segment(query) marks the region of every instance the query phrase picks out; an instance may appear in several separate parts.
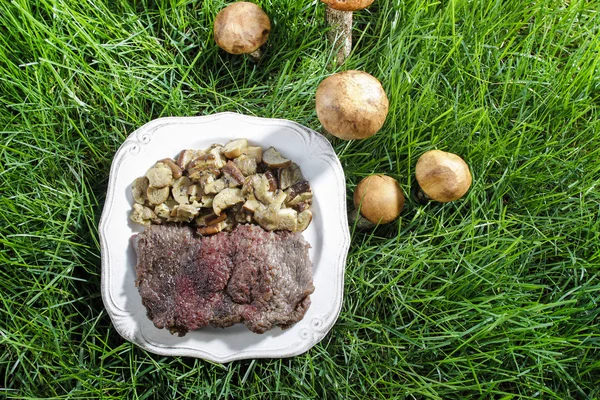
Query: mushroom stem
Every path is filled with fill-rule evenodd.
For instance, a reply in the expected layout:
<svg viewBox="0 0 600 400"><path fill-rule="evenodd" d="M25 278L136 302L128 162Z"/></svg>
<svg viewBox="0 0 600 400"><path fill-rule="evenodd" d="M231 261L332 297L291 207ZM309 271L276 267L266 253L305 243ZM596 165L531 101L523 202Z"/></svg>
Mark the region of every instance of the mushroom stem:
<svg viewBox="0 0 600 400"><path fill-rule="evenodd" d="M338 66L343 64L351 52L352 44L352 11L345 11L337 10L327 5L326 12L326 22L331 28L328 34L329 41L334 44L334 48L336 49L336 61Z"/></svg>
<svg viewBox="0 0 600 400"><path fill-rule="evenodd" d="M254 51L248 54L250 58L253 62L258 63L260 60L263 54L263 53L260 48L259 48Z"/></svg>
<svg viewBox="0 0 600 400"><path fill-rule="evenodd" d="M419 204L424 205L430 202L430 198L422 189L416 180L415 181L412 187L411 193L414 200Z"/></svg>
<svg viewBox="0 0 600 400"><path fill-rule="evenodd" d="M356 209L352 209L348 215L349 225L353 227L356 223L356 228L360 229L358 230L369 229L373 228L377 225L364 218Z"/></svg>

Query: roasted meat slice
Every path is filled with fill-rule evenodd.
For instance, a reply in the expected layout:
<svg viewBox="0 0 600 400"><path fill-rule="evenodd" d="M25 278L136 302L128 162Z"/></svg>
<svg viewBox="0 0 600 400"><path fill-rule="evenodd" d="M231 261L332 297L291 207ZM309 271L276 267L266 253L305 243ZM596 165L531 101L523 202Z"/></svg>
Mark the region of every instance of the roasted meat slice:
<svg viewBox="0 0 600 400"><path fill-rule="evenodd" d="M221 232L212 236L198 237L190 227L174 225L153 225L133 238L137 254L136 283L148 316L158 328L165 328L182 336L188 331L198 329L210 325L216 327L227 327L237 323L244 323L252 332L263 333L276 326L287 328L302 319L310 304L310 295L314 290L312 278L312 265L308 255L309 246L300 233L283 232L268 232L255 225L240 225L231 232Z"/></svg>

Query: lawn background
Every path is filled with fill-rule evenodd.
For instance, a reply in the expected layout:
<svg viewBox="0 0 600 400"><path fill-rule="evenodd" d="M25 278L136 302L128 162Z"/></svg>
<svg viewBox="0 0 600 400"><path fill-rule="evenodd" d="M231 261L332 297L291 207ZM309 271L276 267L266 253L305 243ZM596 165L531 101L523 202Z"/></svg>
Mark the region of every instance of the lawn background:
<svg viewBox="0 0 600 400"><path fill-rule="evenodd" d="M386 173L398 179L408 196L413 188L414 166L420 154L434 148L458 153L470 164L475 181L467 197L454 203L420 205L410 199L400 220L374 231L354 232L346 270L344 307L337 323L325 340L303 355L284 360L250 360L218 365L195 359L152 355L123 340L114 330L100 298L100 255L97 230L112 156L129 133L156 117L202 115L223 111L290 119L320 131L314 107L315 88L331 71L332 50L325 40L324 5L315 0L258 0L274 24L264 59L258 64L219 51L212 40L212 21L226 1L52 0L2 0L0 8L0 398L81 398L174 399L221 398L405 398L409 399L490 398L594 399L600 397L600 215L600 1L443 1L377 0L369 10L355 13L355 51L342 69L363 69L380 79L390 99L390 112L383 130L369 140L333 143L346 172L349 200L359 179L372 173Z"/></svg>

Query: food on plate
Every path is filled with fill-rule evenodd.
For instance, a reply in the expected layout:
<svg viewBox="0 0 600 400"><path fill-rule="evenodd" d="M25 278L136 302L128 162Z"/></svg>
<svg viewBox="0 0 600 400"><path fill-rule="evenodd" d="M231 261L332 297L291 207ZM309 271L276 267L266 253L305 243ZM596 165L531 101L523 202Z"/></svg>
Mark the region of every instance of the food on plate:
<svg viewBox="0 0 600 400"><path fill-rule="evenodd" d="M302 319L310 305L310 295L314 290L312 278L312 267L308 252L309 245L299 232L269 232L255 225L239 225L230 232L221 232L213 236L202 237L197 235L191 226L169 225L151 225L134 237L134 246L137 252L136 283L148 316L157 328L165 328L182 336L187 332L207 326L228 327L240 322L256 333L262 333L276 326L287 328Z"/></svg>
<svg viewBox="0 0 600 400"><path fill-rule="evenodd" d="M471 173L469 167L463 159L455 154L438 150L432 150L426 152L418 159L415 170L416 178L420 189L417 193L417 197L421 200L432 200L440 202L448 202L456 200L462 197L467 192L471 185L472 181Z"/></svg>
<svg viewBox="0 0 600 400"><path fill-rule="evenodd" d="M217 45L230 54L250 54L253 59L260 59L260 47L266 43L270 34L271 26L269 18L265 12L256 4L248 2L236 2L226 7L217 14L214 23L214 38Z"/></svg>
<svg viewBox="0 0 600 400"><path fill-rule="evenodd" d="M244 138L230 140L226 145L214 144L206 149L185 149L180 152L176 160L168 158L161 159L142 176L134 180L131 187L133 198L135 203L130 217L132 221L146 226L154 224L183 223L196 227L199 234L209 235L224 231L230 231L240 224L254 223L267 230L304 231L313 219L311 208L313 194L310 185L303 176L299 166L272 147L263 150L260 146L253 146Z"/></svg>
<svg viewBox="0 0 600 400"><path fill-rule="evenodd" d="M388 176L378 174L365 177L357 186L353 196L353 201L355 209L360 211L360 215L369 222L371 226L378 224L386 224L398 218L404 206L405 198L398 182L394 179Z"/></svg>
<svg viewBox="0 0 600 400"><path fill-rule="evenodd" d="M328 32L328 39L335 46L337 51L336 58L337 65L341 65L350 54L352 47L352 29L353 11L361 10L371 5L374 0L320 0L327 5L326 12L326 22L330 29Z"/></svg>
<svg viewBox="0 0 600 400"><path fill-rule="evenodd" d="M246 138L233 139L224 145L214 144L205 149L183 149L175 159L165 158L159 160L130 185L134 202L129 219L146 227L145 231L133 237L137 256L136 283L148 316L156 326L180 335L205 326L226 327L243 322L252 332L261 333L276 326L287 328L302 319L310 304L310 295L314 290L312 279L312 265L308 255L309 246L300 233L308 227L313 217L311 209L313 193L299 166L272 147L266 149L250 144Z"/></svg>
<svg viewBox="0 0 600 400"><path fill-rule="evenodd" d="M321 82L317 89L316 96L316 110L318 118L326 131L339 138L347 140L368 138L378 132L382 127L388 114L389 102L385 92L381 84L376 78L365 72L350 70L331 75Z"/></svg>

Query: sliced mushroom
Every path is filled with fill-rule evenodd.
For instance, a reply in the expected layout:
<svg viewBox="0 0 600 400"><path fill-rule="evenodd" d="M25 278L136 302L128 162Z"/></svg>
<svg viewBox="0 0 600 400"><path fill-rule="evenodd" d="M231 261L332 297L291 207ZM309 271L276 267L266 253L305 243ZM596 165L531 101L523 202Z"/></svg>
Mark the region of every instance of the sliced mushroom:
<svg viewBox="0 0 600 400"><path fill-rule="evenodd" d="M292 232L297 231L298 223L297 213L295 210L288 208L284 208L277 212L277 215L279 219L278 230L288 230Z"/></svg>
<svg viewBox="0 0 600 400"><path fill-rule="evenodd" d="M210 183L215 181L220 174L220 171L206 170L199 173L199 174L194 181L198 183L203 191L206 192L206 186Z"/></svg>
<svg viewBox="0 0 600 400"><path fill-rule="evenodd" d="M264 174L269 184L269 191L275 192L274 191L278 189L278 184L277 179L272 171L273 170L267 170Z"/></svg>
<svg viewBox="0 0 600 400"><path fill-rule="evenodd" d="M268 209L258 209L254 214L254 219L258 222L260 226L269 231L276 230L288 230L293 232L297 230L297 213L294 209L286 208L275 212Z"/></svg>
<svg viewBox="0 0 600 400"><path fill-rule="evenodd" d="M313 215L311 211L309 210L305 210L297 214L297 231L302 231L306 230L310 223L311 223Z"/></svg>
<svg viewBox="0 0 600 400"><path fill-rule="evenodd" d="M246 179L243 188L244 194L248 193L254 195L255 198L261 202L266 205L270 204L273 200L273 192L270 191L270 185L267 179L264 174L256 174Z"/></svg>
<svg viewBox="0 0 600 400"><path fill-rule="evenodd" d="M202 190L199 184L190 184L187 188L187 192L186 194L190 202L194 202L199 200L201 198L202 194Z"/></svg>
<svg viewBox="0 0 600 400"><path fill-rule="evenodd" d="M310 208L312 204L312 199L310 199L299 203L293 207L295 209L300 213Z"/></svg>
<svg viewBox="0 0 600 400"><path fill-rule="evenodd" d="M152 204L156 205L160 204L164 202L168 199L170 191L170 187L157 188L150 185L147 190L147 195L148 201Z"/></svg>
<svg viewBox="0 0 600 400"><path fill-rule="evenodd" d="M154 207L154 211L158 217L162 218L167 220L170 219L172 208L170 208L166 203L162 203Z"/></svg>
<svg viewBox="0 0 600 400"><path fill-rule="evenodd" d="M298 165L283 157L272 147L264 152L261 147L248 145L248 139L235 139L225 145L215 144L204 150L182 149L175 162L171 157L160 160L146 174L133 182L132 191L136 206L131 216L145 225L152 223L160 224L166 221L188 223L194 219L200 227L199 234L210 234L233 229L237 224L256 223L269 230L305 230L312 218L310 207L312 200L312 191L303 177ZM211 209L210 214L198 216L202 209Z"/></svg>
<svg viewBox="0 0 600 400"><path fill-rule="evenodd" d="M142 215L144 219L153 220L157 218L157 216L153 211L153 210L148 207L146 207L144 206L142 213Z"/></svg>
<svg viewBox="0 0 600 400"><path fill-rule="evenodd" d="M218 171L219 167L216 165L218 164L217 157L213 154L204 154L197 157L188 163L187 168L190 179L198 181L206 170L212 172Z"/></svg>
<svg viewBox="0 0 600 400"><path fill-rule="evenodd" d="M290 206L294 206L300 203L307 200L312 199L313 194L309 184L307 181L302 181L293 185L286 190L287 197L286 201L286 205Z"/></svg>
<svg viewBox="0 0 600 400"><path fill-rule="evenodd" d="M190 162L195 158L200 156L201 155L198 150L185 149L180 152L177 158L177 165L183 170L185 170Z"/></svg>
<svg viewBox="0 0 600 400"><path fill-rule="evenodd" d="M178 203L171 197L169 197L164 203L169 209L173 209L174 207L178 205Z"/></svg>
<svg viewBox="0 0 600 400"><path fill-rule="evenodd" d="M278 219L276 213L270 212L265 208L258 208L254 213L254 220L264 229L270 231L276 230L278 225Z"/></svg>
<svg viewBox="0 0 600 400"><path fill-rule="evenodd" d="M198 208L212 208L212 204L213 202L214 196L210 196L206 195L200 197L199 201L192 201L191 205Z"/></svg>
<svg viewBox="0 0 600 400"><path fill-rule="evenodd" d="M211 181L205 184L204 189L204 193L207 194L215 194L219 193L229 186L228 182L224 179L219 179Z"/></svg>
<svg viewBox="0 0 600 400"><path fill-rule="evenodd" d="M310 202L308 203L309 205L313 196L313 192L303 192L298 195L291 200L287 202L286 201L286 206L292 207L296 206L301 203L303 203Z"/></svg>
<svg viewBox="0 0 600 400"><path fill-rule="evenodd" d="M137 203L134 203L132 211L130 215L130 219L134 222L145 226L149 226L151 224L151 220L153 220L157 218L156 214L149 208L141 205Z"/></svg>
<svg viewBox="0 0 600 400"><path fill-rule="evenodd" d="M223 155L222 156L222 152L223 146L219 144L213 144L209 149L209 154L211 154L215 156L215 166L220 169L224 167L227 161Z"/></svg>
<svg viewBox="0 0 600 400"><path fill-rule="evenodd" d="M175 206L171 212L171 216L175 221L182 222L189 222L193 219L198 215L199 210L191 205L187 204L182 204Z"/></svg>
<svg viewBox="0 0 600 400"><path fill-rule="evenodd" d="M219 192L215 197L213 201L213 210L216 215L220 215L221 211L238 203L244 202L245 200L240 189L236 188L226 188Z"/></svg>
<svg viewBox="0 0 600 400"><path fill-rule="evenodd" d="M273 168L283 168L287 167L291 165L291 160L283 157L281 155L274 147L271 147L265 151L263 155L263 161L268 167Z"/></svg>
<svg viewBox="0 0 600 400"><path fill-rule="evenodd" d="M251 157L245 155L241 155L243 156L238 157L233 161L235 166L241 171L244 176L248 176L256 174L257 170L257 163L255 159Z"/></svg>
<svg viewBox="0 0 600 400"><path fill-rule="evenodd" d="M173 174L170 168L163 163L158 163L147 171L146 176L149 181L149 185L156 188L163 188L168 186L173 183Z"/></svg>
<svg viewBox="0 0 600 400"><path fill-rule="evenodd" d="M249 158L253 158L256 162L258 164L262 162L263 156L263 152L261 147L257 146L250 146L246 147L241 153Z"/></svg>
<svg viewBox="0 0 600 400"><path fill-rule="evenodd" d="M196 223L200 226L209 226L217 224L227 219L227 217L228 217L226 213L221 213L221 215L217 215L213 213L212 213L205 215L201 216L196 219Z"/></svg>
<svg viewBox="0 0 600 400"><path fill-rule="evenodd" d="M242 224L251 223L252 219L252 214L245 210L245 209L243 205L239 204L232 208L231 212L233 219L233 224Z"/></svg>
<svg viewBox="0 0 600 400"><path fill-rule="evenodd" d="M280 190L279 190L274 193L271 203L268 205L271 211L277 211L281 209L287 197L286 193Z"/></svg>
<svg viewBox="0 0 600 400"><path fill-rule="evenodd" d="M148 178L146 176L135 179L132 185L132 194L135 202L140 204L144 204L147 199L146 194L149 184Z"/></svg>
<svg viewBox="0 0 600 400"><path fill-rule="evenodd" d="M226 220L220 223L224 224L223 231L231 232L238 224L236 221L235 217L235 213L238 213L235 210L227 214L228 216Z"/></svg>
<svg viewBox="0 0 600 400"><path fill-rule="evenodd" d="M284 190L299 182L304 180L302 173L299 166L295 163L291 163L290 167L279 169L278 174L279 185L280 189Z"/></svg>
<svg viewBox="0 0 600 400"><path fill-rule="evenodd" d="M169 158L166 158L159 161L159 163L161 163L171 169L173 178L176 179L180 178L182 175L182 170L173 160Z"/></svg>
<svg viewBox="0 0 600 400"><path fill-rule="evenodd" d="M249 198L251 199L246 200L243 206L244 211L246 211L252 213L256 212L256 210L265 208L264 204L254 198Z"/></svg>
<svg viewBox="0 0 600 400"><path fill-rule="evenodd" d="M228 158L233 159L239 157L242 153L248 146L248 140L243 138L229 141L221 150L223 154Z"/></svg>
<svg viewBox="0 0 600 400"><path fill-rule="evenodd" d="M202 226L197 229L197 233L203 236L206 236L215 234L221 232L227 225L225 221L220 222L220 223L208 226Z"/></svg>
<svg viewBox="0 0 600 400"><path fill-rule="evenodd" d="M226 165L222 169L225 179L228 183L228 187L236 187L242 185L244 182L245 178L242 172L236 166L232 161L228 161Z"/></svg>
<svg viewBox="0 0 600 400"><path fill-rule="evenodd" d="M189 198L188 191L192 184L191 180L187 176L182 176L174 182L172 189L173 198L180 204L189 204Z"/></svg>

